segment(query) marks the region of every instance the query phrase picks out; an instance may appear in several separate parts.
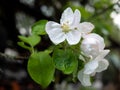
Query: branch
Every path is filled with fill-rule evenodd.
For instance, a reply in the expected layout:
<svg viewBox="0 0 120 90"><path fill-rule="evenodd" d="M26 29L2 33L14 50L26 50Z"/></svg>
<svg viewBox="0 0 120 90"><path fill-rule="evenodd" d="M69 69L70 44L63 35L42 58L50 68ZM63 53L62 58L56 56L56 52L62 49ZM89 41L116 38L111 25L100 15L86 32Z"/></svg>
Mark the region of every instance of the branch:
<svg viewBox="0 0 120 90"><path fill-rule="evenodd" d="M110 9L115 5L118 4L119 5L118 1L117 3L115 3L111 5L106 8L105 8L100 12L96 13L89 18L88 17L88 21L89 19L97 17L108 11Z"/></svg>
<svg viewBox="0 0 120 90"><path fill-rule="evenodd" d="M18 57L14 56L7 55L5 54L0 52L0 58L5 58L3 59L12 61L17 60L28 60L28 57L26 57L16 56Z"/></svg>

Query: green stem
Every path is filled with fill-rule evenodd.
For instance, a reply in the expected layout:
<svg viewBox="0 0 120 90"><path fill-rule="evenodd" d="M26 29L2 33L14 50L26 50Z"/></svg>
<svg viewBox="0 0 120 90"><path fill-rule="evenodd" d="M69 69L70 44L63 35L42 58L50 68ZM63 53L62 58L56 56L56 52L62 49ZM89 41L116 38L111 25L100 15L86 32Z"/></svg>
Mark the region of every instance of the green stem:
<svg viewBox="0 0 120 90"><path fill-rule="evenodd" d="M64 50L65 50L66 52L67 48L69 48L69 45L67 41L65 40L63 43Z"/></svg>
<svg viewBox="0 0 120 90"><path fill-rule="evenodd" d="M35 51L34 52L34 48L35 47L31 46L31 53L32 55Z"/></svg>
<svg viewBox="0 0 120 90"><path fill-rule="evenodd" d="M73 79L72 77L73 82L76 82L77 73L78 69L78 59L77 61L77 65L73 73Z"/></svg>

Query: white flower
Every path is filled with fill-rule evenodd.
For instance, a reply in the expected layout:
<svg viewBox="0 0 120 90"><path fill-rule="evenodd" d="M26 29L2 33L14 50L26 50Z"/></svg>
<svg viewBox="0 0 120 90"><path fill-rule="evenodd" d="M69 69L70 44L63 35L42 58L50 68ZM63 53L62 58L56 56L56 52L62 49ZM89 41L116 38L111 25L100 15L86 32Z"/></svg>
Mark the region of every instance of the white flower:
<svg viewBox="0 0 120 90"><path fill-rule="evenodd" d="M109 53L109 50L102 50L99 54L95 59L91 60L85 64L84 71L85 74L92 74L96 72L100 72L106 69L107 69L107 68L109 64L107 60L103 58Z"/></svg>
<svg viewBox="0 0 120 90"><path fill-rule="evenodd" d="M107 60L103 58L109 53L109 50L104 50L105 45L104 42L103 38L98 35L93 33L94 34L89 34L85 36L83 40L81 45L81 49L86 56L89 55L87 56L91 56L91 59L90 60L85 62L85 65L83 69L78 72L78 79L81 81L82 85L86 86L90 86L91 84L90 80L90 76L95 75L96 72L100 72L106 70L109 64Z"/></svg>
<svg viewBox="0 0 120 90"><path fill-rule="evenodd" d="M82 52L87 56L92 56L92 58L96 57L99 53L100 51L104 49L105 45L104 40L102 37L97 34L93 33L86 35L83 37L83 40L80 47L81 47Z"/></svg>
<svg viewBox="0 0 120 90"><path fill-rule="evenodd" d="M81 34L82 34L86 33L84 34L91 32L94 27L94 25L88 22L86 22L80 23L81 15L78 9L77 9L73 12L71 8L69 6L68 8L63 11L65 12L63 12L60 20L60 24L53 21L51 21L47 22L46 27L45 29L50 39L53 43L57 45L58 44L64 41L64 40L68 40L66 41L71 45L75 45L75 44L79 43L79 42L81 38Z"/></svg>
<svg viewBox="0 0 120 90"><path fill-rule="evenodd" d="M101 72L107 69L107 68L109 64L107 60L103 58L109 53L109 50L104 50L102 51L101 52L99 56L98 54L98 58L97 56L94 60L92 60L86 63L83 69L78 72L78 77L79 81L83 84L81 85L87 86L91 86L90 77L91 76L95 74L97 72Z"/></svg>

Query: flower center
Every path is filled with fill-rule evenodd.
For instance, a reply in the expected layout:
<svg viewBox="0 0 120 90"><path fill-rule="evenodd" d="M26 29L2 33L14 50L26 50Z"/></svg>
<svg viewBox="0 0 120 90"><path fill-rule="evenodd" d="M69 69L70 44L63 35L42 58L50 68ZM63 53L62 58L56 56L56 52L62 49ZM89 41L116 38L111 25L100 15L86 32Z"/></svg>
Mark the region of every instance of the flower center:
<svg viewBox="0 0 120 90"><path fill-rule="evenodd" d="M63 32L67 33L68 32L70 31L70 28L68 24L64 23L61 27Z"/></svg>

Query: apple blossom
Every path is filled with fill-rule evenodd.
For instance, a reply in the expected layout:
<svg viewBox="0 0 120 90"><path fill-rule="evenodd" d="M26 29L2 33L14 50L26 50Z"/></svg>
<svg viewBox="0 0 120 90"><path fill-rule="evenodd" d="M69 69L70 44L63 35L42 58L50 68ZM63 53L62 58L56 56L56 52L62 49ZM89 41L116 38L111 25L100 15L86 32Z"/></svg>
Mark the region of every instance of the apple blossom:
<svg viewBox="0 0 120 90"><path fill-rule="evenodd" d="M109 64L107 60L103 58L105 57L103 56L106 56L109 52L109 50L104 50L100 52L100 56L99 54L94 60L91 60L85 64L84 68L78 72L78 77L79 81L83 84L81 85L87 86L91 86L90 77L91 76L92 76L97 72L101 72L107 69L107 68Z"/></svg>
<svg viewBox="0 0 120 90"><path fill-rule="evenodd" d="M104 40L102 37L97 34L93 33L86 35L83 37L83 40L81 44L81 49L83 53L87 56L89 56L96 57L100 51L104 49L105 45Z"/></svg>
<svg viewBox="0 0 120 90"><path fill-rule="evenodd" d="M77 9L73 12L71 8L69 6L68 8L63 11L65 12L63 12L60 20L60 24L56 22L52 21L48 21L46 25L45 29L50 39L53 43L57 45L58 44L64 41L64 40L68 40L67 41L69 45L74 45L78 43L79 43L79 42L81 38L82 34L86 34L91 32L94 27L94 25L89 22L86 22L80 23L81 15L78 9Z"/></svg>
<svg viewBox="0 0 120 90"><path fill-rule="evenodd" d="M109 53L109 50L104 50L105 45L104 42L103 38L96 34L92 33L93 34L89 34L85 36L81 44L81 49L83 53L87 56L90 56L91 57L89 61L88 59L85 63L85 65L83 69L78 72L78 79L81 81L82 85L86 86L90 86L91 84L90 80L90 76L95 75L96 72L100 72L106 70L109 64L107 60L103 58Z"/></svg>

